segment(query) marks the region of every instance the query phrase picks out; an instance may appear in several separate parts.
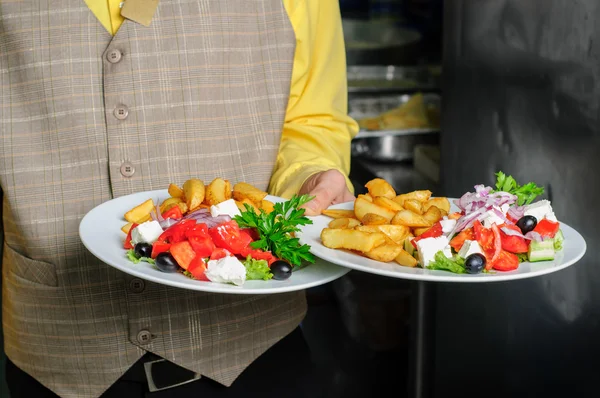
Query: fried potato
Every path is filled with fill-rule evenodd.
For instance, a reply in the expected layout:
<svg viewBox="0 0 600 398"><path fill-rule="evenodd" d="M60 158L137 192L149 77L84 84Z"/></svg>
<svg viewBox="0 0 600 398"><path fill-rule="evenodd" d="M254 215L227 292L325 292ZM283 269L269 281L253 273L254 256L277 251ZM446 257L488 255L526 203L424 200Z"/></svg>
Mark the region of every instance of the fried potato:
<svg viewBox="0 0 600 398"><path fill-rule="evenodd" d="M365 186L372 197L382 196L387 198L392 199L396 197L396 193L392 186L385 180L381 178L374 178L366 183Z"/></svg>
<svg viewBox="0 0 600 398"><path fill-rule="evenodd" d="M396 213L384 207L380 206L361 198L357 198L354 203L354 211L356 218L362 222L363 217L367 214L371 213L379 215L383 217L387 220L387 223L389 223Z"/></svg>
<svg viewBox="0 0 600 398"><path fill-rule="evenodd" d="M360 251L364 253L370 251L386 242L386 235L382 233L372 233L364 232L353 229L338 229L324 228L321 232L321 239L324 246L333 249L343 249Z"/></svg>
<svg viewBox="0 0 600 398"><path fill-rule="evenodd" d="M411 192L403 194L398 195L392 199L396 202L403 206L405 201L409 199L413 199L422 202L428 201L432 193L431 191L427 190L416 190Z"/></svg>
<svg viewBox="0 0 600 398"><path fill-rule="evenodd" d="M152 199L149 199L125 213L124 218L129 222L136 223L140 223L145 221L150 218L150 213L155 209L155 205Z"/></svg>
<svg viewBox="0 0 600 398"><path fill-rule="evenodd" d="M411 255L406 251L403 249L396 255L395 260L399 265L403 266L412 267L416 267L418 263L418 261Z"/></svg>
<svg viewBox="0 0 600 398"><path fill-rule="evenodd" d="M423 217L433 225L437 222L442 219L442 214L440 209L435 206L430 206L424 214L423 212Z"/></svg>
<svg viewBox="0 0 600 398"><path fill-rule="evenodd" d="M409 210L417 214L423 214L423 206L421 202L414 199L406 199L404 203L404 207L408 210Z"/></svg>
<svg viewBox="0 0 600 398"><path fill-rule="evenodd" d="M248 183L241 182L237 183L233 186L233 198L238 201L243 202L244 199L248 199L253 202L257 203L264 199L267 195L267 193L259 189Z"/></svg>
<svg viewBox="0 0 600 398"><path fill-rule="evenodd" d="M442 218L445 217L449 216L448 215L448 212L444 211L446 210L440 209L440 211Z"/></svg>
<svg viewBox="0 0 600 398"><path fill-rule="evenodd" d="M205 186L202 180L194 179L188 179L183 185L183 190L187 205L190 211L194 211L203 203L205 196Z"/></svg>
<svg viewBox="0 0 600 398"><path fill-rule="evenodd" d="M403 225L409 227L429 227L432 225L422 216L413 212L409 210L404 210L397 213L396 214L391 221L391 224L396 225Z"/></svg>
<svg viewBox="0 0 600 398"><path fill-rule="evenodd" d="M395 243L386 243L375 248L367 252L362 253L367 257L377 261L386 262L390 262L394 260L403 250L401 246Z"/></svg>
<svg viewBox="0 0 600 398"><path fill-rule="evenodd" d="M322 211L322 214L332 218L355 218L355 214L354 210L350 210L330 209L326 209Z"/></svg>
<svg viewBox="0 0 600 398"><path fill-rule="evenodd" d="M330 228L335 229L351 229L361 225L360 221L354 218L337 218L333 220L328 224L329 229Z"/></svg>
<svg viewBox="0 0 600 398"><path fill-rule="evenodd" d="M373 203L379 206L385 207L386 208L394 212L399 212L397 211L405 210L404 209L401 205L386 197L380 196L373 198Z"/></svg>
<svg viewBox="0 0 600 398"><path fill-rule="evenodd" d="M387 218L378 214L372 213L366 213L361 220L362 224L367 225L380 225L387 224L390 220Z"/></svg>
<svg viewBox="0 0 600 398"><path fill-rule="evenodd" d="M123 233L128 234L130 230L133 225L133 223L132 222L128 222L128 223L124 225L121 229Z"/></svg>
<svg viewBox="0 0 600 398"><path fill-rule="evenodd" d="M373 202L373 198L370 194L366 193L368 194L361 194L357 195L357 198L361 198L370 201L368 202Z"/></svg>
<svg viewBox="0 0 600 398"><path fill-rule="evenodd" d="M183 202L181 198L176 197L172 197L163 201L161 205L159 206L161 213L163 213L179 203Z"/></svg>
<svg viewBox="0 0 600 398"><path fill-rule="evenodd" d="M450 210L450 203L447 197L436 197L436 198L432 198L426 201L423 205L424 211L428 210L431 206L434 206L446 212L446 215Z"/></svg>
<svg viewBox="0 0 600 398"><path fill-rule="evenodd" d="M416 227L418 228L414 228L413 231L415 236L419 236L428 231L432 227Z"/></svg>
<svg viewBox="0 0 600 398"><path fill-rule="evenodd" d="M268 200L264 199L258 203L258 208L263 210L267 213L269 213L273 211L274 209L274 203Z"/></svg>
<svg viewBox="0 0 600 398"><path fill-rule="evenodd" d="M241 205L241 211L247 211L247 210L244 205L245 204L246 204L253 208L254 212L258 214L260 212L259 208L254 202L247 198L245 198L240 201ZM239 205L238 208L240 207Z"/></svg>
<svg viewBox="0 0 600 398"><path fill-rule="evenodd" d="M360 225L355 227L355 229L360 231L367 232L371 233L382 232L387 236L394 242L398 244L403 244L410 232L410 228L402 225L394 225L387 224L383 225Z"/></svg>
<svg viewBox="0 0 600 398"><path fill-rule="evenodd" d="M169 195L174 198L183 198L184 194L184 191L178 186L172 183L170 185L169 183L168 191Z"/></svg>
<svg viewBox="0 0 600 398"><path fill-rule="evenodd" d="M225 201L232 198L232 189L229 180L225 180L221 178L215 178L206 188L205 200L205 204L210 205L216 205Z"/></svg>

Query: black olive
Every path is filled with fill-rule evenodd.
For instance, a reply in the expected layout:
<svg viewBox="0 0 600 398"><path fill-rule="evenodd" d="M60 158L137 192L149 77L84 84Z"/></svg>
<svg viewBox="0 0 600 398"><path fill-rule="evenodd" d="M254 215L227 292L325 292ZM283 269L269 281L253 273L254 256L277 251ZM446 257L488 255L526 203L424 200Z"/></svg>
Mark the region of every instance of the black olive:
<svg viewBox="0 0 600 398"><path fill-rule="evenodd" d="M273 275L273 279L278 280L283 280L287 279L291 276L292 272L292 268L290 264L285 261L281 260L277 260L272 263L270 267L271 272Z"/></svg>
<svg viewBox="0 0 600 398"><path fill-rule="evenodd" d="M526 233L531 231L536 227L537 223L537 219L533 216L529 215L525 215L518 220L516 224L520 229L523 234L527 234Z"/></svg>
<svg viewBox="0 0 600 398"><path fill-rule="evenodd" d="M163 253L159 253L155 259L155 264L161 271L171 273L179 271L179 266L174 258L171 253L165 252L161 252Z"/></svg>
<svg viewBox="0 0 600 398"><path fill-rule="evenodd" d="M466 257L464 265L468 273L472 274L476 274L482 272L485 267L486 262L486 258L482 254L478 253L473 253Z"/></svg>
<svg viewBox="0 0 600 398"><path fill-rule="evenodd" d="M151 245L147 243L140 242L135 245L135 250L134 248L135 254L139 257L145 257L149 258L151 257L152 249L152 245Z"/></svg>

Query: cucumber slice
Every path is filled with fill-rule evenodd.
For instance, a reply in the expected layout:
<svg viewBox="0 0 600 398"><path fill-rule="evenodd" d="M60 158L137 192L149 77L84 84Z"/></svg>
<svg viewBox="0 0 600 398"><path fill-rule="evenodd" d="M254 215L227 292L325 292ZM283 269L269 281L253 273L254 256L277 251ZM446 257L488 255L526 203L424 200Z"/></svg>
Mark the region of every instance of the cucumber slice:
<svg viewBox="0 0 600 398"><path fill-rule="evenodd" d="M555 255L554 243L554 239L548 239L541 242L531 241L528 252L528 259L530 262L547 261L553 260Z"/></svg>

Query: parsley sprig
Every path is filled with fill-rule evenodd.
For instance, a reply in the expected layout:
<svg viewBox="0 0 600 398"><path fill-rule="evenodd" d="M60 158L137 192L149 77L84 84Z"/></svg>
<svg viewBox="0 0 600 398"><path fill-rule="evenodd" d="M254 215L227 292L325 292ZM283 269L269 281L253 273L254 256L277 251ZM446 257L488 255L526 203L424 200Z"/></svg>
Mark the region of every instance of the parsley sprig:
<svg viewBox="0 0 600 398"><path fill-rule="evenodd" d="M272 252L276 257L287 261L294 267L300 266L303 260L314 264L314 256L309 252L310 245L300 245L299 239L295 237L294 233L300 231L300 226L312 224L311 220L304 215L305 211L301 206L314 198L308 195L294 196L287 201L274 204L274 210L267 214L262 208L258 214L250 205L244 204L246 210L234 218L241 228L254 228L258 233L260 239L250 244L254 248Z"/></svg>
<svg viewBox="0 0 600 398"><path fill-rule="evenodd" d="M524 185L520 186L512 176L508 175L500 171L495 174L497 178L496 185L496 189L491 192L497 192L501 191L510 193L517 196L517 205L527 205L533 202L536 197L544 193L544 188L538 186L534 183L530 182Z"/></svg>

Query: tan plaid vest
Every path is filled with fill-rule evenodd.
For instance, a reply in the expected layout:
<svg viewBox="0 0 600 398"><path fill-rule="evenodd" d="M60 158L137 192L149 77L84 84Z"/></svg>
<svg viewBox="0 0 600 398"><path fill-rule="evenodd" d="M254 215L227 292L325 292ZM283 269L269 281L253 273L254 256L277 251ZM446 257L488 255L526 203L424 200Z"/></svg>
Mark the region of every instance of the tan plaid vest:
<svg viewBox="0 0 600 398"><path fill-rule="evenodd" d="M134 279L96 260L81 244L78 234L79 221L90 209L110 199L142 190L165 189L170 182L181 183L192 176L209 181L220 175L234 182L245 181L266 189L274 165L287 104L295 47L295 35L281 0L162 0L149 28L128 20L112 38L81 0L24 0L0 2L0 181L3 194L3 222L5 238L3 260L3 322L6 354L13 362L62 397L97 397L122 375L147 350L228 386L258 356L297 326L307 311L304 292L267 296L222 295L178 290Z"/></svg>

